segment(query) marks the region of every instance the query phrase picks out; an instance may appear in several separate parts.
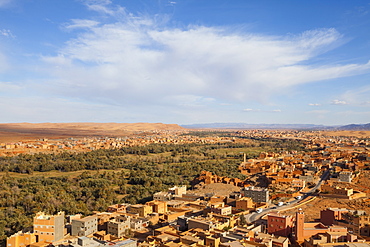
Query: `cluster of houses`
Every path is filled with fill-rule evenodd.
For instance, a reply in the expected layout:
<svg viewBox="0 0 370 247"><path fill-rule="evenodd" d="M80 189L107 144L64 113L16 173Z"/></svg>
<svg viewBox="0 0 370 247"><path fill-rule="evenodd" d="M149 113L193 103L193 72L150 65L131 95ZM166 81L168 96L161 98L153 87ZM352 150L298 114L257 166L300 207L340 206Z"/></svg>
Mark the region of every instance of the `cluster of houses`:
<svg viewBox="0 0 370 247"><path fill-rule="evenodd" d="M143 204L132 205L124 204L110 205L105 212L98 212L92 216L70 215L66 217L62 212L57 215L46 215L40 212L35 216L33 229L32 233L18 233L8 238L7 247L22 246L46 246L50 243L62 246L78 246L78 238L92 236L100 241L111 243L131 235L147 238L148 236L157 237L158 233L152 236L153 232L164 232L174 228L177 232L191 229L216 230L222 232L227 229L240 225L240 214L246 214L260 207L266 207L269 200L268 190L259 188L243 188L238 192L232 193L228 196L219 196L211 194L202 196L188 193L186 186L176 186L165 192L158 192L153 195L154 200ZM29 242L24 241L26 236Z"/></svg>
<svg viewBox="0 0 370 247"><path fill-rule="evenodd" d="M353 189L349 187L353 179L358 179L358 177L370 164L370 154L367 150L343 149L334 145L322 149L303 153L262 153L258 159L251 159L242 163L239 167L240 172L248 176L257 176L259 180L265 180L264 187L268 187L271 192L271 199L282 197L294 197L298 195L297 193L307 187L311 186L317 182L325 171L330 171L330 176L327 182L321 187L323 194L329 197L333 197L351 199L361 198L366 196L370 188L359 188ZM240 181L242 185L248 184L247 181Z"/></svg>
<svg viewBox="0 0 370 247"><path fill-rule="evenodd" d="M176 130L157 130L155 131L149 131L141 133L135 133L135 134L123 137L89 137L79 138L57 139L43 139L32 141L22 141L10 143L0 143L0 156L11 156L26 153L38 153L42 152L46 153L51 152L69 151L76 152L84 152L101 149L113 149L136 146L141 146L160 143L171 144L198 143L211 143L230 142L235 141L230 137L199 137L186 134L190 131L182 130L184 131Z"/></svg>
<svg viewBox="0 0 370 247"><path fill-rule="evenodd" d="M305 222L305 213L298 208L295 216L281 214L277 211L271 212L255 222L249 223L245 219L249 213L268 206L270 201L269 192L266 188L244 187L225 196L221 196L213 194L198 195L189 193L184 186L176 186L164 192L158 192L153 195L154 200L143 204L132 205L126 204L118 204L109 206L105 212L96 212L91 216L73 215L65 216L63 212L53 215L48 215L40 212L34 217L33 230L28 232L19 232L7 238L7 247L36 247L51 246L68 247L121 246L132 247L136 246L149 247L177 247L181 246L204 247L286 247L294 245L298 245L310 247L320 246L370 246L370 216L364 211L330 208L322 211L320 219L314 222Z"/></svg>
<svg viewBox="0 0 370 247"><path fill-rule="evenodd" d="M213 239L215 246L218 247L222 242L219 237L214 237L223 233L223 239L231 239L224 232L235 231L235 227L240 225L240 215L255 211L257 206L261 205L261 201L266 206L268 200L268 190L263 190L265 197L261 198L260 188L243 189L239 192L235 192L226 197L211 195L202 196L188 193L185 186L176 186L165 192L154 193L154 200L143 204L132 205L126 204L118 204L109 206L105 212L97 212L93 215L82 217L82 215L71 215L65 216L62 211L56 215L48 215L40 212L34 217L33 230L29 232L18 232L7 239L7 247L28 246L32 247L41 246L76 246L129 246L133 244L141 246L159 246L178 242L181 237L183 245L201 244L203 240L198 239L197 235L203 234L205 238ZM181 232L189 233L179 237ZM259 225L256 229L262 228ZM243 231L247 229L239 228Z"/></svg>
<svg viewBox="0 0 370 247"><path fill-rule="evenodd" d="M310 247L319 246L345 246L346 244L349 246L369 246L370 234L370 217L365 211L359 210L350 210L343 208L328 208L320 212L320 218L313 222L305 222L305 215L303 211L299 209L295 216L289 216L277 214L267 214L267 233L287 237L291 240L304 246Z"/></svg>

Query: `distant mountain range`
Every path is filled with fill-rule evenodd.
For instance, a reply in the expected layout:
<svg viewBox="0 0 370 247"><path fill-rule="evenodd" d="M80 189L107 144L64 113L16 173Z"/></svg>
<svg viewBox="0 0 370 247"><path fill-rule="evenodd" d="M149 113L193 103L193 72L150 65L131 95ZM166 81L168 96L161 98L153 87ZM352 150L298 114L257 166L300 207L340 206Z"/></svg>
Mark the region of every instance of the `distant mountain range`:
<svg viewBox="0 0 370 247"><path fill-rule="evenodd" d="M258 124L236 123L208 123L204 124L199 124L181 125L181 127L193 129L298 129L302 130L303 129L314 130L318 129L323 130L370 130L370 123L366 124L353 124L342 126L329 126L310 124Z"/></svg>
<svg viewBox="0 0 370 247"><path fill-rule="evenodd" d="M370 130L370 123L366 123L368 124L352 124L339 127L336 129L343 130Z"/></svg>

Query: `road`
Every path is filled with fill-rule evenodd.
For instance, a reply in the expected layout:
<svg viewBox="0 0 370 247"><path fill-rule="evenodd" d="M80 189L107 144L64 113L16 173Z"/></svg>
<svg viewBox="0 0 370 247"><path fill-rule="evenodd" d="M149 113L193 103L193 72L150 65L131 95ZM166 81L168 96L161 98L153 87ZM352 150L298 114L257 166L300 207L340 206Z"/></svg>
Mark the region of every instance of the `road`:
<svg viewBox="0 0 370 247"><path fill-rule="evenodd" d="M259 219L265 215L277 209L283 210L282 209L286 210L295 206L301 201L308 197L308 196L312 196L315 191L321 186L322 182L326 180L330 174L330 170L326 170L322 175L316 185L303 195L300 199L296 199L283 206L278 207L280 206L273 204L268 207L269 208L264 209L259 213L255 212L245 215L245 218L247 223L251 223Z"/></svg>

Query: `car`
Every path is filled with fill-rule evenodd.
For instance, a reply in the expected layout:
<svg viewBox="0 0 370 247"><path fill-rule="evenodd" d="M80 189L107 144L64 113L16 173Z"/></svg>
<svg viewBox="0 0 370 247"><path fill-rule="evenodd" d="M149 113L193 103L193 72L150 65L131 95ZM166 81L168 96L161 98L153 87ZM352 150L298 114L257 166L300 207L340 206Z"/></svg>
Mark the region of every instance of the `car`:
<svg viewBox="0 0 370 247"><path fill-rule="evenodd" d="M256 210L257 213L261 213L263 210L260 208Z"/></svg>
<svg viewBox="0 0 370 247"><path fill-rule="evenodd" d="M280 206L284 205L284 202L278 202L278 206Z"/></svg>

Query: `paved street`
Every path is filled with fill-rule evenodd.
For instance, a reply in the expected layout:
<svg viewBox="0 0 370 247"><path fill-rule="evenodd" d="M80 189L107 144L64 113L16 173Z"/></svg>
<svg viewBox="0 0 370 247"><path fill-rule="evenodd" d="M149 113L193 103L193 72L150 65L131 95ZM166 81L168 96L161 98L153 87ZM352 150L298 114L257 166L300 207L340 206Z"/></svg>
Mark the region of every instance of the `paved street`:
<svg viewBox="0 0 370 247"><path fill-rule="evenodd" d="M322 182L326 180L329 176L331 171L327 170L322 175L320 179L316 185L303 195L301 199L296 199L280 207L274 204L270 205L270 206L259 213L255 212L249 214L245 216L247 223L251 223L261 218L265 215L273 211L280 210L288 210L292 208L297 206L301 202L308 197L313 195L316 190L321 186Z"/></svg>

